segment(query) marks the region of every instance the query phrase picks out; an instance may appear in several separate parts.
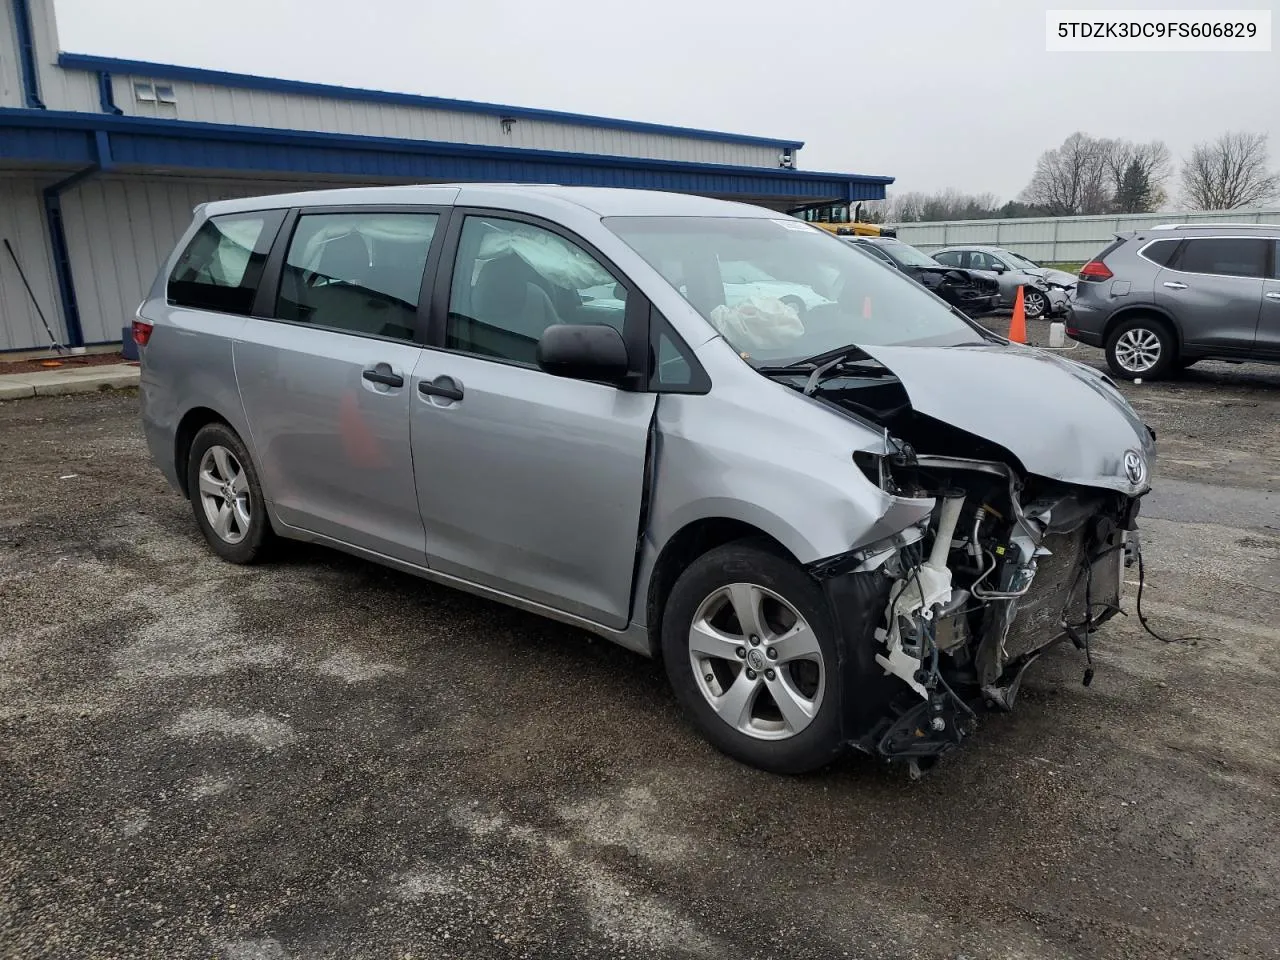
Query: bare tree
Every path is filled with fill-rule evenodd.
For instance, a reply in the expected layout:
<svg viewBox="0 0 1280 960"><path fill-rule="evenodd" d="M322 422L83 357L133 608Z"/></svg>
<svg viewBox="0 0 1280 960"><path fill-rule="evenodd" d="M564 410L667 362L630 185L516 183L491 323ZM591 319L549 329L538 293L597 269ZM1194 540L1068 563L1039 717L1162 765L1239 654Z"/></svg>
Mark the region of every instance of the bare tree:
<svg viewBox="0 0 1280 960"><path fill-rule="evenodd" d="M1097 214L1107 212L1111 198L1108 177L1108 159L1114 148L1109 142L1094 139L1081 131L1068 136L1060 147L1046 151L1039 159L1031 181L1019 197L1025 202L1042 209L1050 216Z"/></svg>
<svg viewBox="0 0 1280 960"><path fill-rule="evenodd" d="M1099 141L1103 145L1103 157L1114 211L1120 213L1139 213L1150 212L1163 206L1168 198L1164 188L1171 171L1170 154L1167 145L1157 140L1142 144L1118 139ZM1145 190L1134 190L1134 183L1145 183Z"/></svg>
<svg viewBox="0 0 1280 960"><path fill-rule="evenodd" d="M891 196L887 204L886 220L894 223L970 219L986 219L995 216L998 200L994 194L965 194L950 188L937 193L908 192Z"/></svg>
<svg viewBox="0 0 1280 960"><path fill-rule="evenodd" d="M1184 204L1192 209L1211 210L1225 210L1260 205L1280 194L1280 174L1268 170L1269 153L1266 135L1240 132L1226 132L1213 142L1197 144L1183 165L1181 173Z"/></svg>

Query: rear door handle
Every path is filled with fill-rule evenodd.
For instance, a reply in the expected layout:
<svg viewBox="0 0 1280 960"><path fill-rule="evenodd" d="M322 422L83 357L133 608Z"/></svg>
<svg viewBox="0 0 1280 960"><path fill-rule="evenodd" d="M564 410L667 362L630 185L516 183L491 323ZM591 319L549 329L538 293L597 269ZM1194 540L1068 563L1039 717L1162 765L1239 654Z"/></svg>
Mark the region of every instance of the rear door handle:
<svg viewBox="0 0 1280 960"><path fill-rule="evenodd" d="M1176 281L1166 281L1162 284L1167 288L1180 290L1187 289L1187 285Z"/></svg>
<svg viewBox="0 0 1280 960"><path fill-rule="evenodd" d="M375 368L363 370L362 375L364 380L390 387L402 387L405 383L402 375L393 373L389 364L379 363Z"/></svg>
<svg viewBox="0 0 1280 960"><path fill-rule="evenodd" d="M441 375L430 381L421 381L418 386L419 392L425 396L438 397L456 402L461 401L464 395L461 385L449 376Z"/></svg>
<svg viewBox="0 0 1280 960"><path fill-rule="evenodd" d="M1280 292L1268 292L1266 295L1267 298L1275 300L1280 300Z"/></svg>

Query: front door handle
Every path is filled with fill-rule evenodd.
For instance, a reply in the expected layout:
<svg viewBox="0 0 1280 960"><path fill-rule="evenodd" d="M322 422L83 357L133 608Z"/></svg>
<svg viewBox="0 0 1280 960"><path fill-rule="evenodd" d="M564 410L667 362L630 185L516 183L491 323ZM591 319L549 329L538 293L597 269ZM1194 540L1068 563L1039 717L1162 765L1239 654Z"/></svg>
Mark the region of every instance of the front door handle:
<svg viewBox="0 0 1280 960"><path fill-rule="evenodd" d="M438 397L456 402L461 401L464 395L461 385L449 376L441 375L430 381L421 381L418 386L419 392L425 396Z"/></svg>
<svg viewBox="0 0 1280 960"><path fill-rule="evenodd" d="M1166 281L1162 284L1167 288L1180 290L1187 289L1187 285L1176 281Z"/></svg>
<svg viewBox="0 0 1280 960"><path fill-rule="evenodd" d="M364 380L390 387L402 387L404 383L404 377L393 372L389 364L379 363L375 368L363 370L362 375Z"/></svg>
<svg viewBox="0 0 1280 960"><path fill-rule="evenodd" d="M1280 292L1268 292L1266 295L1267 299L1280 300Z"/></svg>

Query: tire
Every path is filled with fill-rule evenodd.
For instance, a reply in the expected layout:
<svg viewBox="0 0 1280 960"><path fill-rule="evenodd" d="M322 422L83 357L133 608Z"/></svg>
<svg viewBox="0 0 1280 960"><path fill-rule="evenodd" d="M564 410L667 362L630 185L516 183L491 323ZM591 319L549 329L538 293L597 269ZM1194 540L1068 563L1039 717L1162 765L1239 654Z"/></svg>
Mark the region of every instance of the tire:
<svg viewBox="0 0 1280 960"><path fill-rule="evenodd" d="M1049 300L1048 295L1037 290L1024 288L1024 315L1027 320L1038 320L1045 316L1049 308Z"/></svg>
<svg viewBox="0 0 1280 960"><path fill-rule="evenodd" d="M1162 321L1148 316L1139 316L1125 320L1116 326L1107 339L1106 356L1108 364L1113 373L1124 379L1158 379L1166 375L1177 363L1177 346L1171 331Z"/></svg>
<svg viewBox="0 0 1280 960"><path fill-rule="evenodd" d="M222 423L211 423L202 428L193 439L187 466L187 488L196 522L210 547L223 559L235 564L251 564L265 558L274 536L266 512L264 499L257 469L241 439L230 427Z"/></svg>
<svg viewBox="0 0 1280 960"><path fill-rule="evenodd" d="M821 768L841 754L841 686L836 653L836 632L821 588L794 563L749 541L739 541L713 549L696 560L675 581L662 620L662 646L666 671L675 695L700 732L716 749L744 763L777 774L798 774ZM761 631L743 630L735 609L745 609Z"/></svg>

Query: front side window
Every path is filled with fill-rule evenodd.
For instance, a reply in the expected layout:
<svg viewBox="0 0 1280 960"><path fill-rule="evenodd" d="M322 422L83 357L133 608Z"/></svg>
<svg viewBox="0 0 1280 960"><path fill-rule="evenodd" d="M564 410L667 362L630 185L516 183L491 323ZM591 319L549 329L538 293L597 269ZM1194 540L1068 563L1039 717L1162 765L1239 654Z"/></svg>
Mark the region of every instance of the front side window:
<svg viewBox="0 0 1280 960"><path fill-rule="evenodd" d="M425 265L438 220L437 214L396 213L302 214L291 238L280 283L275 315L280 319L360 334L408 340L413 337Z"/></svg>
<svg viewBox="0 0 1280 960"><path fill-rule="evenodd" d="M747 361L757 365L794 362L848 345L954 345L987 342L978 331L917 284L898 273L877 267L843 241L784 219L716 217L610 217L603 223L657 270ZM742 277L748 267L767 277L745 294L727 279Z"/></svg>
<svg viewBox="0 0 1280 960"><path fill-rule="evenodd" d="M469 216L462 227L451 287L445 347L527 365L535 365L537 343L548 326L555 324L607 324L623 332L627 291L590 253L558 234L532 224L486 216Z"/></svg>
<svg viewBox="0 0 1280 960"><path fill-rule="evenodd" d="M167 299L175 305L247 316L251 312L269 249L283 216L281 210L252 213L211 217L200 227L176 263L167 283Z"/></svg>
<svg viewBox="0 0 1280 960"><path fill-rule="evenodd" d="M1267 267L1268 241L1260 238L1190 238L1185 241L1172 268L1185 272L1245 277L1265 277Z"/></svg>

